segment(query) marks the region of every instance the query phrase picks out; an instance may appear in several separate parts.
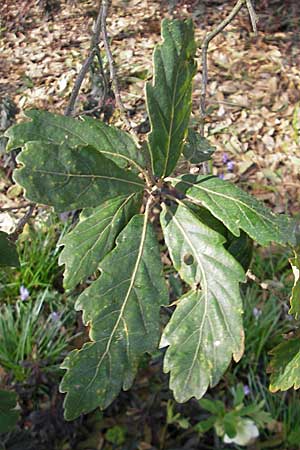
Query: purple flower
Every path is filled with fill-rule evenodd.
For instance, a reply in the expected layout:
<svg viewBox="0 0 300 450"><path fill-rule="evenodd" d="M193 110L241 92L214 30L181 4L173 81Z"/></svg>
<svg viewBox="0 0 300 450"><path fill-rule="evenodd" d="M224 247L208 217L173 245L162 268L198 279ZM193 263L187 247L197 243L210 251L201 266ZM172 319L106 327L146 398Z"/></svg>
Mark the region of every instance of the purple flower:
<svg viewBox="0 0 300 450"><path fill-rule="evenodd" d="M22 285L21 286L19 291L20 293L20 297L22 301L26 301L29 298L30 294L28 289Z"/></svg>
<svg viewBox="0 0 300 450"><path fill-rule="evenodd" d="M53 311L50 315L50 317L53 322L57 322L60 318L60 314L54 311L54 313Z"/></svg>
<svg viewBox="0 0 300 450"><path fill-rule="evenodd" d="M232 172L234 168L234 162L232 161L228 161L227 164L227 170L230 172Z"/></svg>
<svg viewBox="0 0 300 450"><path fill-rule="evenodd" d="M70 216L70 212L63 212L59 214L59 217L61 221L65 223L66 222L67 222Z"/></svg>
<svg viewBox="0 0 300 450"><path fill-rule="evenodd" d="M252 313L253 311L253 315L255 318L259 318L262 313L263 312L259 309L255 307L254 306Z"/></svg>
<svg viewBox="0 0 300 450"><path fill-rule="evenodd" d="M245 396L249 395L251 391L250 390L249 386L248 385L244 385L243 388Z"/></svg>
<svg viewBox="0 0 300 450"><path fill-rule="evenodd" d="M224 179L224 174L220 174L219 173L218 178L223 179Z"/></svg>
<svg viewBox="0 0 300 450"><path fill-rule="evenodd" d="M228 161L228 154L227 153L223 153L222 156L222 160L223 164L226 164Z"/></svg>

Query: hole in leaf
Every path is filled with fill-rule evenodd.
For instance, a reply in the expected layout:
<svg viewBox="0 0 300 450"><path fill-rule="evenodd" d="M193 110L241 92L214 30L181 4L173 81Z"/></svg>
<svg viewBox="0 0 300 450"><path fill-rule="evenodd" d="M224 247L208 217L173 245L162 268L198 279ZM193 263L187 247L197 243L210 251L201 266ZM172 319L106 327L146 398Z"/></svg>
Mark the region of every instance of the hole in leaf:
<svg viewBox="0 0 300 450"><path fill-rule="evenodd" d="M194 261L194 258L192 254L188 254L184 255L184 256L183 260L186 265L192 265Z"/></svg>

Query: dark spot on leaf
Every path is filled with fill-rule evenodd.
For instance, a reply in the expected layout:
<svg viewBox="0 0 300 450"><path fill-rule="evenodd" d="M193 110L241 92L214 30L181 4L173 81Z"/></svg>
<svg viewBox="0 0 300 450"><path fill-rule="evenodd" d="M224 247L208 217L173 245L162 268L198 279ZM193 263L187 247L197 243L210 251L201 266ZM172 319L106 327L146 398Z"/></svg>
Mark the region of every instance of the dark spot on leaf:
<svg viewBox="0 0 300 450"><path fill-rule="evenodd" d="M194 263L194 259L193 255L188 253L189 254L184 255L184 256L183 260L186 265L192 265Z"/></svg>

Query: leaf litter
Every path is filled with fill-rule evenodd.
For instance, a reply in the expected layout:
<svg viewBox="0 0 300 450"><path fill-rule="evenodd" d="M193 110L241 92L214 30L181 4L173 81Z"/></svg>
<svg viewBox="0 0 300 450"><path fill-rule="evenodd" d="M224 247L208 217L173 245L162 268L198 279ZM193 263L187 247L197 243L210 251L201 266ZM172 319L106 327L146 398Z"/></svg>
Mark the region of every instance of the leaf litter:
<svg viewBox="0 0 300 450"><path fill-rule="evenodd" d="M300 50L291 45L296 31L269 30L263 25L256 38L252 33L245 8L226 29L211 42L208 55L209 72L206 132L217 149L213 172L243 184L258 198L264 200L277 212L287 211L298 213L300 159L299 154L300 113L299 109L300 95ZM3 11L3 28L0 49L4 62L0 75L0 95L9 93L21 111L34 107L62 112L67 102L76 75L89 48L90 31L96 12L95 3L91 1L73 2L63 0L59 11L52 17L47 17L35 1L16 2L5 1ZM145 120L144 81L151 76L152 51L159 38L161 19L169 15L170 5L161 6L161 2L138 0L123 2L119 0L114 3L108 19L108 28L121 86L121 92L125 105L130 112L132 125L137 127L141 121ZM198 42L229 13L232 5L218 2L205 2L203 7L191 3L179 2L173 12L174 16L181 17L192 15L195 21ZM200 123L198 111L201 75L200 66L194 84L194 123ZM229 172L221 159L225 151L234 163L234 170ZM87 95L89 87L86 80L79 100L83 101ZM121 120L116 113L112 119L121 125Z"/></svg>

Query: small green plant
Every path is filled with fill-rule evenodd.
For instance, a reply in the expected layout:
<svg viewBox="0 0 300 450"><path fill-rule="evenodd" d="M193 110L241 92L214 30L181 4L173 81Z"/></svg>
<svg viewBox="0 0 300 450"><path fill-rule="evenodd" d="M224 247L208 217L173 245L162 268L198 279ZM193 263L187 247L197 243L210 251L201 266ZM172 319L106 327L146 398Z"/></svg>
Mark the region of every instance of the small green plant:
<svg viewBox="0 0 300 450"><path fill-rule="evenodd" d="M295 245L294 223L283 215L277 216L252 197L234 185L211 175L178 174L177 163L182 154L194 162L202 162L211 159L212 151L209 142L189 127L192 104L192 81L196 71L193 21L164 20L162 24L163 43L157 46L154 53L154 81L146 83L146 99L151 128L147 141L140 146L126 132L87 117L79 120L36 110L25 113L30 120L10 128L6 134L9 139L8 149L23 147L18 157L19 168L14 172L14 178L24 189L29 200L54 207L57 212L82 208L80 220L76 227L59 241L63 248L58 261L65 265L64 286L70 290L93 275L97 276L77 299L75 309L83 311L83 322L89 326L90 341L79 350L73 350L61 365L66 371L60 387L65 396L65 418L71 420L98 407L105 409L121 391L131 387L143 354L167 347L164 360L164 371L170 374L170 385L178 402L185 402L192 397L201 398L209 387L217 384L233 358L236 362L242 357L244 349L243 311L239 284L245 281L245 272L251 259L252 239L264 246L273 241L282 245ZM164 275L156 231L166 244L173 266L185 284L184 294L176 301L177 306L161 336L160 307L169 303L168 290ZM297 295L292 295L291 311L297 314L300 307ZM296 379L291 375L289 385Z"/></svg>
<svg viewBox="0 0 300 450"><path fill-rule="evenodd" d="M191 426L189 420L185 417L183 416L179 413L174 411L174 401L168 400L166 407L166 419L165 423L162 428L162 430L160 434L160 448L165 448L166 441L168 434L169 427L172 426L180 429L187 430L192 427Z"/></svg>
<svg viewBox="0 0 300 450"><path fill-rule="evenodd" d="M242 296L243 300L244 314L243 320L245 332L245 355L241 360L233 369L234 374L238 374L242 371L251 369L255 370L261 366L262 362L266 362L268 358L268 352L280 342L280 336L288 332L295 323L287 318L286 303L284 303L286 296L280 302L280 294L283 298L282 288L274 291L271 289L266 297L266 290L261 288L257 283L250 283L247 287Z"/></svg>
<svg viewBox="0 0 300 450"><path fill-rule="evenodd" d="M166 426L172 425L176 425L181 428L184 429L188 429L190 425L189 421L188 419L184 417L179 413L174 412L174 402L173 402L169 400L167 404Z"/></svg>
<svg viewBox="0 0 300 450"><path fill-rule="evenodd" d="M0 292L2 301L12 302L19 297L22 286L26 288L32 297L38 291L47 289L51 290L58 282L61 271L58 266L59 249L56 244L59 237L63 236L67 227L57 223L57 218L54 222L54 214L48 214L36 221L33 225L27 225L17 242L16 245L10 240L9 241L18 254L18 265L17 270L9 268L2 268L0 275Z"/></svg>
<svg viewBox="0 0 300 450"><path fill-rule="evenodd" d="M259 435L259 427L263 428L272 421L271 415L263 410L264 402L260 402L254 401L250 404L246 406L244 403L245 396L243 384L239 384L233 392L233 404L231 408L226 408L225 404L219 400L211 400L204 398L199 401L201 407L205 410L209 411L211 414L207 419L202 421L195 425L195 430L201 434L213 428L218 436L222 438L225 443L234 443L242 446L246 446L255 440Z"/></svg>
<svg viewBox="0 0 300 450"><path fill-rule="evenodd" d="M40 370L57 371L62 355L66 353L68 342L67 331L62 332L63 327L71 313L63 310L59 313L49 310L46 319L43 311L51 294L45 291L35 299L19 300L14 304L5 304L0 307L0 365L5 369L10 371L15 381L24 382L35 366L38 366Z"/></svg>
<svg viewBox="0 0 300 450"><path fill-rule="evenodd" d="M126 439L126 428L121 426L115 425L107 430L105 434L105 439L116 446L119 446L125 443Z"/></svg>
<svg viewBox="0 0 300 450"><path fill-rule="evenodd" d="M270 430L264 429L261 430L261 437L264 442L268 449L273 443L273 447L281 445L281 448L288 448L293 450L297 449L300 442L296 440L299 435L300 405L298 393L294 391L277 393L276 395L272 394L268 388L268 378L263 369L259 375L257 371L249 369L247 380L249 391L249 395L248 399L253 401L257 398L264 402L264 409L274 419L274 423L270 425Z"/></svg>

